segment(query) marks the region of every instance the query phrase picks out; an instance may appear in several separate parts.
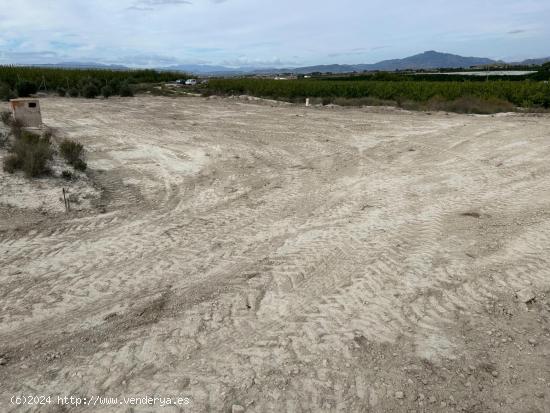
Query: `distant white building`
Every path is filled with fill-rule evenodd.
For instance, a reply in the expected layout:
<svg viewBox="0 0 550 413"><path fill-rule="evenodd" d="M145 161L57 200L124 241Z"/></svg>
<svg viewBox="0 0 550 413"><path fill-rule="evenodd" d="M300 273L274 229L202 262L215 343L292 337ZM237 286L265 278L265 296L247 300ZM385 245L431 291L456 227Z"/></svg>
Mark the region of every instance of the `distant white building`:
<svg viewBox="0 0 550 413"><path fill-rule="evenodd" d="M13 118L21 123L25 127L29 127L40 128L42 125L42 121L39 100L34 98L20 98L16 99L11 99L9 105Z"/></svg>

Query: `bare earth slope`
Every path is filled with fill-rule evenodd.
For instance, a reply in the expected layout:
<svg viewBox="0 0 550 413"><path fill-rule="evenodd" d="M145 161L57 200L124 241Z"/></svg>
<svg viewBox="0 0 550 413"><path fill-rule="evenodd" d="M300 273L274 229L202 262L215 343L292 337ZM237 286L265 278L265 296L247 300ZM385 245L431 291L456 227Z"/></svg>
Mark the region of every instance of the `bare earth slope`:
<svg viewBox="0 0 550 413"><path fill-rule="evenodd" d="M72 215L47 216L31 226L0 216L0 357L0 411L24 411L8 403L12 394L132 396L151 395L191 397L191 404L177 408L135 407L133 411L230 411L235 404L250 412L453 411L484 412L550 412L550 117L529 115L474 116L415 113L386 109L307 108L223 99L141 97L109 100L43 99L44 123L86 145L91 177L104 192L98 208ZM93 411L130 411L128 406L96 406ZM41 411L87 410L51 405Z"/></svg>

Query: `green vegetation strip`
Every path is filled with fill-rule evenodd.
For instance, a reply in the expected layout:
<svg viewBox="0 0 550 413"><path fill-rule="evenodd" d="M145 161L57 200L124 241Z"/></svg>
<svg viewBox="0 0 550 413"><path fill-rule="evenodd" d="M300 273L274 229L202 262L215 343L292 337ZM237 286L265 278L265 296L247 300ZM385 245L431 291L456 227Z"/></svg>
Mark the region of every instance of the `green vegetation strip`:
<svg viewBox="0 0 550 413"><path fill-rule="evenodd" d="M246 94L260 97L280 99L294 101L308 97L315 98L342 98L353 99L369 97L387 101L402 102L406 101L425 102L435 99L446 101L454 101L464 97L486 100L492 100L496 99L511 103L516 106L529 108L538 106L548 108L550 104L550 85L544 82L532 81L491 81L481 82L471 81L461 82L403 81L352 81L300 80L238 79L217 79L210 81L208 87L209 93L218 94Z"/></svg>
<svg viewBox="0 0 550 413"><path fill-rule="evenodd" d="M7 100L11 98L28 96L40 90L44 91L55 92L62 96L68 95L72 97L80 96L92 98L101 94L106 98L113 95L130 96L134 93L130 85L145 83L155 83L171 81L185 77L185 74L178 72L169 72L150 70L117 70L95 69L76 69L6 66L0 66L0 100Z"/></svg>

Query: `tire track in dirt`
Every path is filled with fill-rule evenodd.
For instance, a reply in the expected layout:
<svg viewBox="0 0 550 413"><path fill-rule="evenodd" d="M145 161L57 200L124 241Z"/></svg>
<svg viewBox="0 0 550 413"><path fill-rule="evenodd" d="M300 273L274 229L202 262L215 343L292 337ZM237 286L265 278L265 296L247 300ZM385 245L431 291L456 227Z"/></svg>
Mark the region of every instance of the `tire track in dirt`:
<svg viewBox="0 0 550 413"><path fill-rule="evenodd" d="M217 101L212 107L197 98L197 109L182 105L185 116L196 117L205 141L192 143L210 152L209 160L196 175L174 176L168 165L158 168L158 201L147 207L129 190L119 191L118 209L106 215L78 219L55 228L1 241L5 262L16 268L32 264L35 272L27 285L43 285L43 298L13 286L5 290L6 305L28 331L24 336L3 326L4 339L24 343L39 337L44 329L54 332L63 324L82 331L81 319L101 330L110 326L102 317L115 307L120 323L134 316L133 303L154 303L158 295L169 292L154 324L119 331L120 346L102 348L96 355L64 367L66 374L81 373L72 388L83 389L91 376L102 391L120 391L131 375L131 389L168 389L178 374L196 378L189 391L200 401L210 400L223 389L240 392L226 375L259 379L266 365L310 365L327 356L331 361L351 359L349 345L359 338L393 344L398 338L417 342L441 333L445 325L453 325L457 313L473 313L501 290L542 281L548 239L535 229L525 232L500 253L512 259L498 279L505 284L496 286L489 276L502 258L498 253L469 260L458 255L472 236L480 245L485 241L469 221L484 222L489 214L497 225L504 216L517 216L529 210L533 190L545 188L543 178L523 187L514 184L495 195L495 188L514 182L515 174L505 173L482 159L499 151L482 143L479 153L466 135L481 126L475 141L493 136L492 123L484 118L415 119L405 126L398 121L412 114L392 114L390 123L380 114L363 114L368 120L342 127L352 112L307 111L240 105L236 108ZM153 136L148 144L161 144L165 151L180 153L193 140L189 120L180 118L175 102L172 125L163 129L164 138L154 136L159 129L150 127L127 137L126 146L138 145ZM346 390L338 392L321 377L327 373L345 389L350 381L330 367L315 369L315 378L298 377L313 405L320 406L319 389L349 407L358 400ZM123 111L89 134L91 139L102 134L103 127L120 127ZM355 146L360 136L376 137L365 151ZM39 310L48 308L48 320L33 317L30 302ZM132 103L123 103L140 119L145 109ZM119 177L105 183L113 193L121 184ZM481 218L462 217L462 213L481 210ZM147 110L162 107L164 99L158 99ZM301 395L291 388L278 394ZM190 298L200 293L206 299L196 302ZM218 125L208 118L219 113ZM46 386L64 386L57 379ZM174 130L181 126L181 143ZM73 134L79 131L78 121L74 121ZM30 254L36 254L35 262L28 263ZM89 109L102 111L96 102ZM108 137L96 144L105 147ZM14 282L25 282L25 273ZM130 172L120 169L121 178ZM113 140L123 142L122 134Z"/></svg>

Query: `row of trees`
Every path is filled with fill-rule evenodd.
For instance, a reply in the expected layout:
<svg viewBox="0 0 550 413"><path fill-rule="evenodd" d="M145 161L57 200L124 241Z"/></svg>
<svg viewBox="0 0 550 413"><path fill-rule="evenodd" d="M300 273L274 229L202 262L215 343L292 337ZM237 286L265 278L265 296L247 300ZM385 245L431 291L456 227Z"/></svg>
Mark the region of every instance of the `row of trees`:
<svg viewBox="0 0 550 413"><path fill-rule="evenodd" d="M133 90L128 80L120 81L117 79L103 82L95 78L83 78L78 81L77 84L68 88L62 87L57 88L55 92L62 96L93 98L101 95L107 98L114 95L127 96L133 96ZM17 82L13 89L6 83L0 83L0 100L8 100L17 97L27 97L38 92L40 88L38 84L28 80L24 79ZM54 90L44 89L44 91L53 92Z"/></svg>
<svg viewBox="0 0 550 413"><path fill-rule="evenodd" d="M221 79L211 80L208 85L209 93L222 94L247 94L262 97L288 100L292 101L308 97L329 98L347 98L351 99L368 97L399 102L404 101L426 102L434 98L450 101L465 97L472 97L482 99L500 99L522 107L542 106L546 108L550 107L550 85L544 82L528 81L492 81L482 82L468 81L464 82L456 81L396 81L392 80L382 81L368 81L362 80L356 81L298 80L244 79Z"/></svg>
<svg viewBox="0 0 550 413"><path fill-rule="evenodd" d="M178 72L163 72L152 70L116 70L94 69L76 69L4 66L0 66L0 100L5 100L16 97L24 97L42 90L50 92L57 92L63 96L68 95L74 97L79 96L91 98L100 95L107 97L114 95L128 96L132 95L132 85L142 83L154 83L170 81L178 79L185 75Z"/></svg>
<svg viewBox="0 0 550 413"><path fill-rule="evenodd" d="M84 78L79 81L76 87L74 87L67 89L61 87L57 89L57 93L61 96L69 95L71 97L76 97L81 96L87 98L94 98L100 95L106 98L114 95L127 96L133 96L133 90L128 81L127 80L121 81L113 79L104 83L98 79L92 78Z"/></svg>

